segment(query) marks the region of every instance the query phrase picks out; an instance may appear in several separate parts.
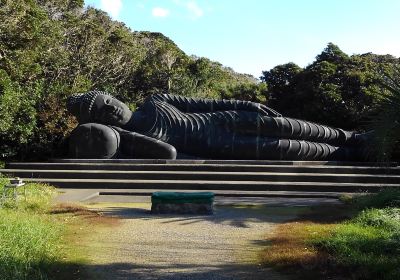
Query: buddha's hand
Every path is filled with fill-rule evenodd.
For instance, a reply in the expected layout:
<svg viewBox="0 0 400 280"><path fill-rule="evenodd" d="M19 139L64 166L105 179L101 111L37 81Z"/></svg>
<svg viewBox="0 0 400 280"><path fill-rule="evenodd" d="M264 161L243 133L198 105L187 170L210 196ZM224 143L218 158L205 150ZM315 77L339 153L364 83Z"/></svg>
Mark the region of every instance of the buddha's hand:
<svg viewBox="0 0 400 280"><path fill-rule="evenodd" d="M125 130L118 127L112 127L117 131L118 131L121 137L121 151L125 157L138 158L144 158L167 159L176 159L177 153L175 147L169 144L154 138L143 135L138 133Z"/></svg>

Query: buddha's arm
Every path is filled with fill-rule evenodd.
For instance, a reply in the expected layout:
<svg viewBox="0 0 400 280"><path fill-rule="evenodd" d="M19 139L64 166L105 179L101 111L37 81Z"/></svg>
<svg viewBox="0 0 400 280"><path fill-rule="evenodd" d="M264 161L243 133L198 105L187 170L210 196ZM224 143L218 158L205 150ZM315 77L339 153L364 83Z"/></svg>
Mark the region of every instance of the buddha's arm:
<svg viewBox="0 0 400 280"><path fill-rule="evenodd" d="M156 94L151 97L157 101L161 101L166 102L174 106L180 110L184 112L208 112L221 111L236 110L243 111L258 112L264 115L273 116L281 116L279 113L268 107L262 104L248 101L232 100L199 99L173 95L165 94Z"/></svg>
<svg viewBox="0 0 400 280"><path fill-rule="evenodd" d="M135 158L143 158L166 159L176 159L177 153L175 147L169 144L153 138L134 132L127 131L117 127L112 127L120 133L121 141L120 148L122 153L127 156Z"/></svg>

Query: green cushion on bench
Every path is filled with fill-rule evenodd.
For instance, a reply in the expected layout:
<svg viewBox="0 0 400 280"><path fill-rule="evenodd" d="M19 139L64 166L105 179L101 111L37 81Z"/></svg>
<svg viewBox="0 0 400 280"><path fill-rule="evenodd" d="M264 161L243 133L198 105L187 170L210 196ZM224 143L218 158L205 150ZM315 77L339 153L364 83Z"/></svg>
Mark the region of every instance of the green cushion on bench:
<svg viewBox="0 0 400 280"><path fill-rule="evenodd" d="M190 193L186 192L154 192L151 199L153 204L154 203L213 203L214 199L214 193L210 192L194 192Z"/></svg>

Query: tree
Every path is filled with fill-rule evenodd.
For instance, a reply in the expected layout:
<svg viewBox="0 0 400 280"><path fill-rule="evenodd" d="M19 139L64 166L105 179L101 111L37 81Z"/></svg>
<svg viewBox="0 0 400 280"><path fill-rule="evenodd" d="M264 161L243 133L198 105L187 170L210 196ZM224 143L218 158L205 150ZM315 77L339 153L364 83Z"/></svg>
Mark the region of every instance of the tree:
<svg viewBox="0 0 400 280"><path fill-rule="evenodd" d="M349 56L342 51L338 46L330 42L327 46L323 51L323 52L316 57L316 62L326 61L332 63L336 64L340 64L346 62L349 58Z"/></svg>
<svg viewBox="0 0 400 280"><path fill-rule="evenodd" d="M259 103L263 103L265 104L269 97L267 87L265 83L256 83L258 84L250 83L245 84L241 84L230 86L225 89L221 90L221 97L224 99L233 99L244 100Z"/></svg>
<svg viewBox="0 0 400 280"><path fill-rule="evenodd" d="M294 63L286 63L288 64L279 65L275 67L269 71L263 71L263 76L260 77L261 80L268 85L268 90L269 94L268 105L279 111L285 112L289 116L296 116L296 106L299 104L294 104L294 100L296 92L295 88L296 86L296 78L302 70L299 66Z"/></svg>
<svg viewBox="0 0 400 280"><path fill-rule="evenodd" d="M381 84L383 88L380 93L380 97L382 100L382 109L375 117L372 122L374 133L375 144L373 153L376 154L378 160L400 160L400 81L400 63L394 67L377 69Z"/></svg>
<svg viewBox="0 0 400 280"><path fill-rule="evenodd" d="M376 112L380 110L381 105L379 95L380 88L375 69L384 65L390 69L399 62L394 58L390 56L381 56L370 54L348 56L335 45L330 42L322 53L317 56L315 61L303 69L291 63L280 65L269 71L264 71L261 79L267 84L270 97L268 104L279 111L284 115L308 120L348 129L362 129L367 120Z"/></svg>

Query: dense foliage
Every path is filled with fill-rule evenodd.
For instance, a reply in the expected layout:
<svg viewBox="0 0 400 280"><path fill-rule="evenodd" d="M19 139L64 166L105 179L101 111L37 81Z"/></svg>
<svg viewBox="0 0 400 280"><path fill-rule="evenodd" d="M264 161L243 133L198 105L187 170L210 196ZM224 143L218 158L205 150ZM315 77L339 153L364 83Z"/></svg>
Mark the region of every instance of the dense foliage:
<svg viewBox="0 0 400 280"><path fill-rule="evenodd" d="M65 99L72 94L94 89L108 91L134 109L146 96L155 92L214 98L234 98L266 103L286 115L315 121L349 129L358 128L375 113L381 110L381 99L379 95L382 89L377 69L390 69L400 61L392 56L381 56L370 54L348 56L332 43L309 66L302 68L292 63L277 66L269 71L264 71L260 82L251 75L239 74L228 68L202 57L188 56L176 46L174 42L160 33L132 31L120 22L114 21L104 12L90 7L84 8L84 0L0 0L0 158L39 159L54 156L62 149L64 137L76 126L76 120L65 111Z"/></svg>
<svg viewBox="0 0 400 280"><path fill-rule="evenodd" d="M389 55L376 55L371 53L349 56L340 50L338 46L329 43L322 53L317 56L315 61L304 68L300 67L293 63L289 63L275 67L269 71L263 71L262 79L268 86L270 98L269 105L279 111L284 115L323 123L347 129L359 129L366 125L382 110L382 94L385 88L382 82L382 77L381 73L400 65L399 59Z"/></svg>
<svg viewBox="0 0 400 280"><path fill-rule="evenodd" d="M372 123L372 129L374 130L376 137L374 137L375 142L374 146L376 150L375 153L379 156L378 160L400 159L400 65L398 64L395 66L382 70L381 76L384 89L381 93L381 109Z"/></svg>

